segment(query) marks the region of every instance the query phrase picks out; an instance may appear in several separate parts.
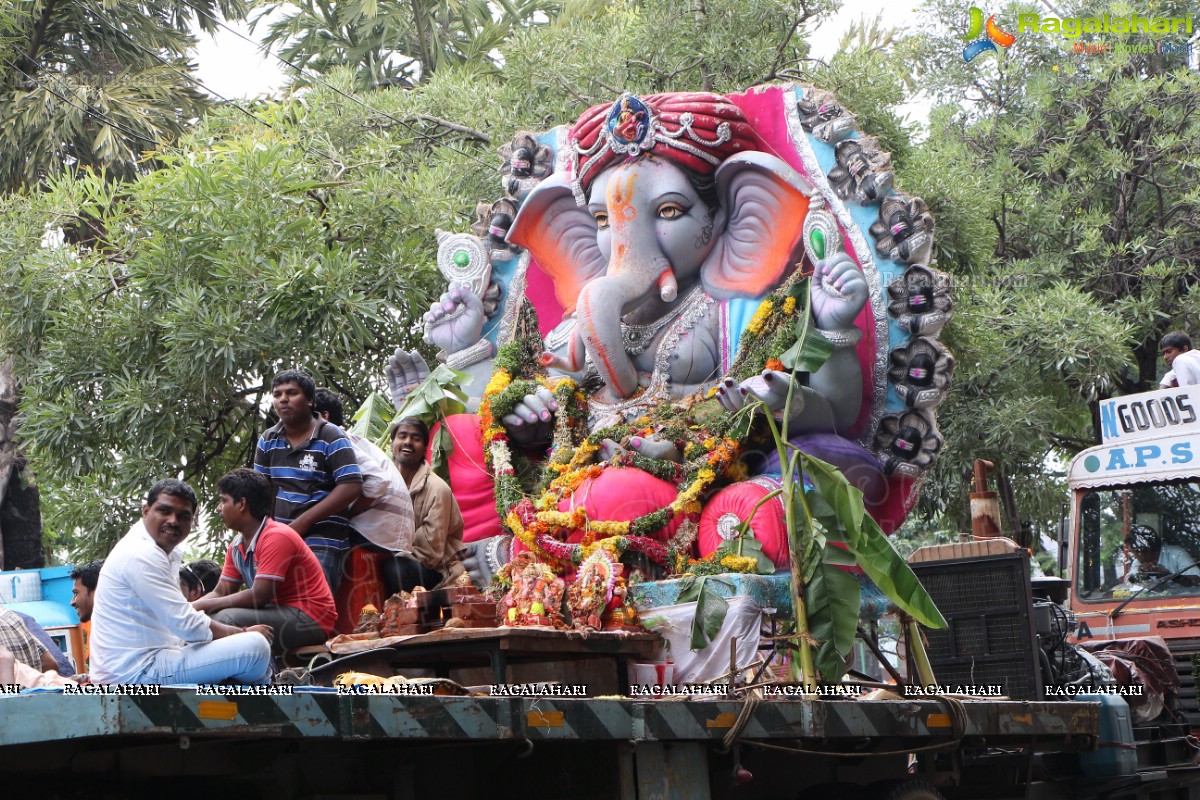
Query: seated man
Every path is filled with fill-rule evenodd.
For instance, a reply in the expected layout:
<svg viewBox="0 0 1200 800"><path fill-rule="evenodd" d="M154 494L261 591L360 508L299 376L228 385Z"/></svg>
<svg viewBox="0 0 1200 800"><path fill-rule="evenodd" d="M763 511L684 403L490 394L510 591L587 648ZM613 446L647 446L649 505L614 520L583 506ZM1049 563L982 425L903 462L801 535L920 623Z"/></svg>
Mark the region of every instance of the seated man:
<svg viewBox="0 0 1200 800"><path fill-rule="evenodd" d="M1137 583L1153 583L1166 576L1180 573L1180 583L1189 585L1200 584L1200 567L1194 563L1198 560L1193 557L1183 548L1177 545L1163 543L1158 533L1151 526L1136 524L1130 527L1125 542L1134 558L1129 570L1129 581Z"/></svg>
<svg viewBox="0 0 1200 800"><path fill-rule="evenodd" d="M337 616L333 596L325 580L317 558L293 529L268 517L272 500L270 484L263 475L243 467L226 474L218 482L220 497L218 511L225 526L238 533L228 548L222 573L216 589L192 603L197 610L213 613L215 620L237 627L262 624L269 625L276 633L274 648L277 653L303 646L323 643L332 635Z"/></svg>
<svg viewBox="0 0 1200 800"><path fill-rule="evenodd" d="M415 559L397 558L405 574L403 582L407 591L419 584L430 590L452 584L464 571L462 560L464 520L449 485L434 473L425 459L429 437L428 427L419 417L401 419L392 430L392 446L393 458L409 488L416 524L411 548Z"/></svg>
<svg viewBox="0 0 1200 800"><path fill-rule="evenodd" d="M91 620L94 602L94 595L104 561L100 558L83 566L75 568L70 574L73 584L71 605L75 610L81 623L89 623Z"/></svg>
<svg viewBox="0 0 1200 800"><path fill-rule="evenodd" d="M0 604L0 647L6 648L18 662L39 671L57 670L58 666L55 658L50 652L30 631L17 613Z"/></svg>
<svg viewBox="0 0 1200 800"><path fill-rule="evenodd" d="M275 495L274 518L291 527L301 536L320 561L331 590L336 592L341 581L343 560L351 544L347 511L362 495L362 475L351 443L341 429L320 419L314 412L315 385L309 376L296 370L289 370L274 376L272 387L272 406L280 422L263 433L258 440L254 458L254 469L270 479Z"/></svg>
<svg viewBox="0 0 1200 800"><path fill-rule="evenodd" d="M16 659L13 653L4 646L0 644L0 685L6 686L13 685L19 685L23 688L48 687L61 687L76 684L75 680L61 675L55 671L40 671Z"/></svg>
<svg viewBox="0 0 1200 800"><path fill-rule="evenodd" d="M46 631L36 619L19 611L13 611L16 615L25 625L30 634L46 648L55 662L55 670L60 674L66 676L74 675L76 671L74 663L54 642Z"/></svg>
<svg viewBox="0 0 1200 800"><path fill-rule="evenodd" d="M272 629L265 625L238 628L213 620L187 603L179 589L180 554L178 548L191 531L198 498L188 483L168 478L152 486L142 509L142 517L111 551L102 568L92 609L91 680L97 684L207 684L230 680L248 684L269 683Z"/></svg>
<svg viewBox="0 0 1200 800"><path fill-rule="evenodd" d="M103 564L103 559L97 559L74 569L70 574L73 584L71 605L76 611L83 633L83 662L77 666L80 673L76 679L86 683L90 678L86 673L89 656L91 632L91 621L94 602L94 594Z"/></svg>

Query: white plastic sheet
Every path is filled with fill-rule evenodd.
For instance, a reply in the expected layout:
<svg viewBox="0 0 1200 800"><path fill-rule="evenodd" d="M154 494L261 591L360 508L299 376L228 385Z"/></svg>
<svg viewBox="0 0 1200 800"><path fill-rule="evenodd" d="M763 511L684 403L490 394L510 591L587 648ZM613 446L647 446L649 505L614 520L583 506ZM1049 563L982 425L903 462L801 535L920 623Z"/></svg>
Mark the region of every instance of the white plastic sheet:
<svg viewBox="0 0 1200 800"><path fill-rule="evenodd" d="M728 612L720 630L704 649L694 652L690 647L692 624L696 606L694 602L648 609L642 612L642 622L645 627L663 636L669 644L669 653L665 656L674 662L674 685L708 682L728 673L730 664L730 641L737 636L736 657L737 667L744 667L757 660L761 631L762 609L752 598L742 596L728 597Z"/></svg>

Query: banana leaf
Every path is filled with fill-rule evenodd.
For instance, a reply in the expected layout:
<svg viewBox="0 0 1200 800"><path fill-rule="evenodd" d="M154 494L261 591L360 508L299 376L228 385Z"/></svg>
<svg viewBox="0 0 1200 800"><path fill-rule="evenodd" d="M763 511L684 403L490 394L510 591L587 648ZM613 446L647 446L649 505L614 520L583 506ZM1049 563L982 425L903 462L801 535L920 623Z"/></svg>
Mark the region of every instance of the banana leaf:
<svg viewBox="0 0 1200 800"><path fill-rule="evenodd" d="M690 576L685 578L678 596L678 603L696 602L696 608L693 618L690 646L691 650L703 650L720 631L728 612L728 602L708 582L712 581L731 586L728 582L710 576L700 577Z"/></svg>
<svg viewBox="0 0 1200 800"><path fill-rule="evenodd" d="M803 453L800 460L816 494L824 498L833 511L832 517L819 519L833 539L842 541L855 556L857 563L896 606L927 627L938 629L947 627L945 619L906 562L900 557L876 522L866 512L861 491L850 484L841 472L826 462Z"/></svg>
<svg viewBox="0 0 1200 800"><path fill-rule="evenodd" d="M803 338L798 339L794 345L782 353L779 357L785 368L798 372L814 373L827 361L834 349L833 345L818 329L808 329Z"/></svg>
<svg viewBox="0 0 1200 800"><path fill-rule="evenodd" d="M809 312L810 296L806 290L802 296L803 307L798 315L796 326L797 339L794 344L780 355L780 360L786 369L796 372L814 373L827 361L834 349L833 344L818 330L811 327L811 316ZM810 278L802 282L806 289Z"/></svg>
<svg viewBox="0 0 1200 800"><path fill-rule="evenodd" d="M388 397L379 391L371 393L353 416L350 431L386 449L387 444L388 429L393 413L393 407Z"/></svg>
<svg viewBox="0 0 1200 800"><path fill-rule="evenodd" d="M430 464L432 471L449 484L450 478L448 468L448 457L453 451L453 441L448 428L443 424L438 429L430 444L431 454Z"/></svg>
<svg viewBox="0 0 1200 800"><path fill-rule="evenodd" d="M739 541L740 555L744 557L753 557L756 561L755 573L762 575L770 575L775 573L775 565L764 553L762 545L752 532L747 531L741 535Z"/></svg>
<svg viewBox="0 0 1200 800"><path fill-rule="evenodd" d="M394 418L418 417L431 426L437 421L451 415L465 412L466 408L467 394L463 388L471 383L472 379L470 375L452 369L440 363L423 382L409 394L403 406Z"/></svg>
<svg viewBox="0 0 1200 800"><path fill-rule="evenodd" d="M451 415L466 412L467 394L463 388L471 383L472 379L470 375L452 369L440 363L423 382L409 394L403 406L392 421L410 417L418 417L432 428L435 423ZM430 443L431 467L434 472L448 481L448 458L453 449L453 442L446 427L442 425ZM382 446L387 449L386 441Z"/></svg>
<svg viewBox="0 0 1200 800"><path fill-rule="evenodd" d="M817 642L815 665L822 679L829 683L839 683L846 670L857 632L860 601L860 585L855 577L834 565L831 551L839 549L826 547L826 558L817 559L818 565L811 580L805 585L805 597L810 633Z"/></svg>

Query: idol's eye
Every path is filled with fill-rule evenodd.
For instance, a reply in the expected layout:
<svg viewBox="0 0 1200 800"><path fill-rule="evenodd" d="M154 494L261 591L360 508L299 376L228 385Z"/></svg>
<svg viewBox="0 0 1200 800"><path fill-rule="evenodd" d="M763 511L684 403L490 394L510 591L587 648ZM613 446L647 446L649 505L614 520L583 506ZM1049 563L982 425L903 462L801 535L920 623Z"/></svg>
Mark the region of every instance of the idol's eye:
<svg viewBox="0 0 1200 800"><path fill-rule="evenodd" d="M594 218L599 229L603 230L609 228L609 216L607 212L602 211L594 212Z"/></svg>
<svg viewBox="0 0 1200 800"><path fill-rule="evenodd" d="M660 219L671 220L679 218L685 215L688 209L682 205L676 202L668 202L659 207L657 214Z"/></svg>

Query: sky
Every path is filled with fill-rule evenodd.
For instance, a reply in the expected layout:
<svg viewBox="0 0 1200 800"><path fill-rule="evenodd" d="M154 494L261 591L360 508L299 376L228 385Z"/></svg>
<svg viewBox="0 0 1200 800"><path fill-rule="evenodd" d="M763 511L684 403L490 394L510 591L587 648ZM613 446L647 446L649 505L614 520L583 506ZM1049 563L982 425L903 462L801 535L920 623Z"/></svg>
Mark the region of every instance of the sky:
<svg viewBox="0 0 1200 800"><path fill-rule="evenodd" d="M197 53L199 68L197 77L212 93L228 99L250 98L272 93L283 84L290 69L275 57L268 56L254 43L245 41L222 29L214 38L200 33L200 43ZM881 13L884 27L903 27L916 19L915 7L920 0L844 0L841 10L815 30L811 40L814 57L826 60L835 52L839 40L851 24L864 18L869 21ZM254 39L245 25L232 26ZM260 25L259 36L265 30Z"/></svg>

